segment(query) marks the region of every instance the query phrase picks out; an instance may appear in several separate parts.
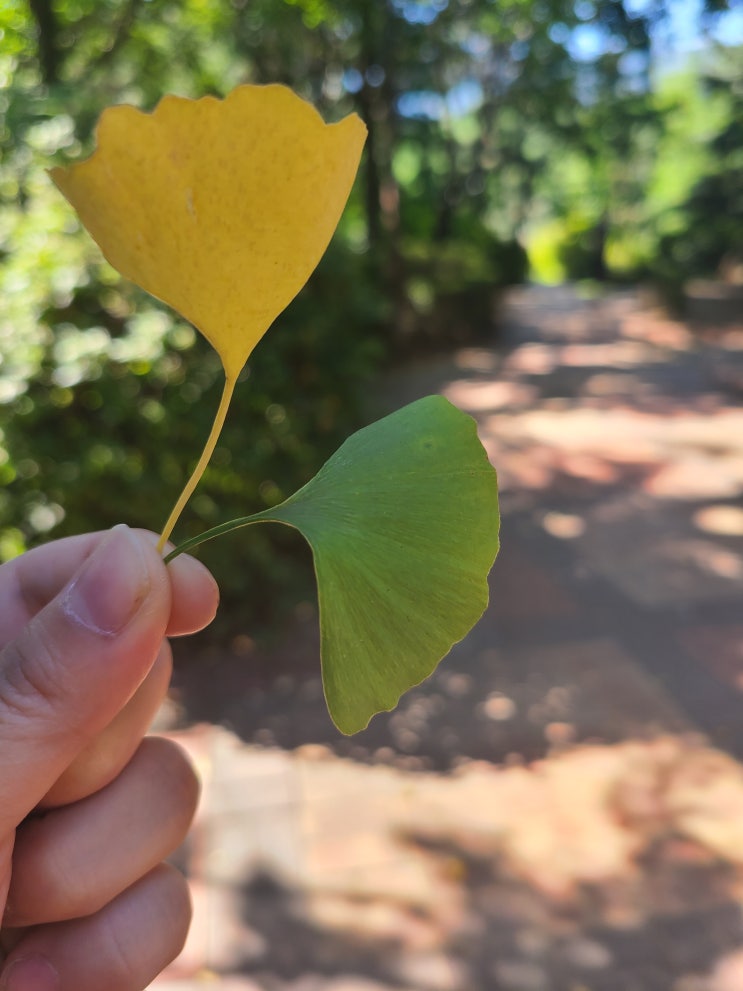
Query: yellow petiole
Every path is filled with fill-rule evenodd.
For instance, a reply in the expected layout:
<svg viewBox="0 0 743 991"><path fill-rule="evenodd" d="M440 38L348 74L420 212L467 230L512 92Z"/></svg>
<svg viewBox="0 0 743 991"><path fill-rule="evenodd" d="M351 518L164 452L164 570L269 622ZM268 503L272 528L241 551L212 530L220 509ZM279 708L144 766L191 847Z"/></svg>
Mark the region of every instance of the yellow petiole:
<svg viewBox="0 0 743 991"><path fill-rule="evenodd" d="M225 421L227 412L237 380L237 375L226 377L222 396L213 423L211 430L199 460L192 474L180 495L164 527L157 545L158 552L162 553L166 543L181 513L201 478L213 452Z"/></svg>

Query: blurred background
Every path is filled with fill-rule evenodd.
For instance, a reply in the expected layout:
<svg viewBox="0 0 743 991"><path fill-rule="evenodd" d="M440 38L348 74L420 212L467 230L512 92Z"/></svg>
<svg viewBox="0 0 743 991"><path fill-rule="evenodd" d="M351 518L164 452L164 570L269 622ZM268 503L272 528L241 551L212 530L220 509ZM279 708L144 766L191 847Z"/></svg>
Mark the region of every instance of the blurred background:
<svg viewBox="0 0 743 991"><path fill-rule="evenodd" d="M44 173L48 165L90 153L97 116L108 103L129 102L148 110L165 93L223 95L239 82L287 82L333 120L355 109L370 129L362 173L334 244L308 289L281 319L251 363L219 451L180 532L184 535L285 498L360 423L363 386L383 365L493 334L499 288L526 280L653 280L677 303L688 280L711 276L740 281L743 10L722 3L520 2L337 2L330 0L203 2L61 2L3 3L0 15L2 162L0 176L0 396L3 433L0 557L4 559L39 540L126 520L156 529L195 459L215 406L220 374L215 357L173 313L120 280L106 264ZM234 559L225 541L218 551L225 594L251 601L259 618L278 607L294 584L293 542L256 530Z"/></svg>
<svg viewBox="0 0 743 991"><path fill-rule="evenodd" d="M47 539L124 522L159 528L201 450L221 389L219 359L176 314L124 281L105 263L44 170L92 151L95 122L104 106L125 101L150 110L164 93L224 95L238 83L284 82L312 101L329 121L356 110L370 130L361 171L338 233L315 275L251 357L214 458L175 535L179 538L279 502L307 480L346 436L369 419L429 392L440 391L474 416L500 479L503 541L486 618L429 680L353 740L340 737L325 713L318 668L317 619L310 554L295 534L263 526L203 548L223 590L223 605L213 630L179 647L173 691L159 722L191 751L204 779L203 811L179 861L193 881L197 921L185 955L156 985L174 990L209 985L237 991L480 991L729 991L743 987L743 706L743 50L743 5L721 0L38 0L4 0L0 13L0 561Z"/></svg>

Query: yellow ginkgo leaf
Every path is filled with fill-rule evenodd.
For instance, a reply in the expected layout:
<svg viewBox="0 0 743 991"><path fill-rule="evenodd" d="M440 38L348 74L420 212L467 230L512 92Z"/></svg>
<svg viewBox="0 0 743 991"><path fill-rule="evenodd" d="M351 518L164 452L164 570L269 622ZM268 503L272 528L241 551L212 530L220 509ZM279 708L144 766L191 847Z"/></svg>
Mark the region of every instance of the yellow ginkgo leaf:
<svg viewBox="0 0 743 991"><path fill-rule="evenodd" d="M223 396L201 458L167 521L159 542L162 547L206 466L219 436L235 383L246 360L269 326L301 289L320 260L339 221L354 180L366 134L364 123L354 114L327 126L314 108L285 87L243 85L221 100L209 96L195 101L166 95L150 115L126 105L106 109L98 123L96 152L84 162L51 170L52 179L70 202L110 263L122 274L172 306L202 332L221 357L226 377Z"/></svg>
<svg viewBox="0 0 743 991"><path fill-rule="evenodd" d="M301 289L320 260L339 221L357 171L367 129L355 114L335 124L326 125L313 107L285 87L243 85L221 100L210 97L194 100L166 95L150 115L126 105L107 108L98 123L96 152L86 161L50 173L110 262L119 272L173 307L200 330L219 353L228 379L235 377L268 327Z"/></svg>

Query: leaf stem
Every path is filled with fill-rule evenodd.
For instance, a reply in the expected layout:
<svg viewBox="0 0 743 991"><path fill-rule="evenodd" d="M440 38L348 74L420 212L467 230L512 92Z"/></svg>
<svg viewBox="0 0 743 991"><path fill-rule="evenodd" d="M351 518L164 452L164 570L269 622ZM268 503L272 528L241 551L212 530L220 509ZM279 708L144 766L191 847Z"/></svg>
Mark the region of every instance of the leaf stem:
<svg viewBox="0 0 743 991"><path fill-rule="evenodd" d="M216 526L204 532L181 543L167 554L163 561L167 564L182 553L191 551L200 544L236 529L259 522L285 522L272 517L271 510L265 510L250 516L238 518Z"/></svg>
<svg viewBox="0 0 743 991"><path fill-rule="evenodd" d="M213 424L200 458L192 474L180 495L163 529L156 548L161 553L182 511L197 485L211 457L224 424L229 405L237 380L237 375L226 376L223 391Z"/></svg>

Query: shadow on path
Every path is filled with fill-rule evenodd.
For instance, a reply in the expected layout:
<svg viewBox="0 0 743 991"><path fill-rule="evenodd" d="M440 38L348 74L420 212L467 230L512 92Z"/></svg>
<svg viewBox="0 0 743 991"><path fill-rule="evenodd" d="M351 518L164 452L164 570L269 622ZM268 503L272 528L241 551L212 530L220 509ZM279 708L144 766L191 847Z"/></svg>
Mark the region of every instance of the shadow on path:
<svg viewBox="0 0 743 991"><path fill-rule="evenodd" d="M743 502L743 329L712 336L669 321L629 291L586 300L571 288L511 292L497 348L472 348L406 369L386 383L379 413L438 390L473 415L500 478L503 547L491 576L491 603L481 622L428 680L354 738L342 737L328 720L319 677L317 619L313 604L305 602L276 650L257 647L247 630L227 648L183 655L177 669L178 737L201 770L205 798L182 863L192 882L197 918L185 954L164 979L163 991L196 991L201 977L228 991L731 991L743 988L743 767L706 743L699 732L739 757L743 751Z"/></svg>
<svg viewBox="0 0 743 991"><path fill-rule="evenodd" d="M177 671L177 692L186 720L222 722L250 743L291 748L317 743L359 761L393 763L408 769L450 769L466 759L530 760L554 748L581 741L612 741L699 728L736 755L743 754L743 707L738 689L743 681L743 330L699 334L651 309L635 292L614 292L588 300L571 288L523 288L508 295L497 348L473 348L402 370L388 382L379 404L382 412L437 390L477 418L482 439L499 473L502 514L502 550L491 575L491 605L480 624L426 683L406 695L396 713L376 717L366 731L348 740L335 731L325 710L319 676L317 619L314 603L303 603L285 639L272 651L258 649L246 631L226 650L215 649L184 657Z"/></svg>

